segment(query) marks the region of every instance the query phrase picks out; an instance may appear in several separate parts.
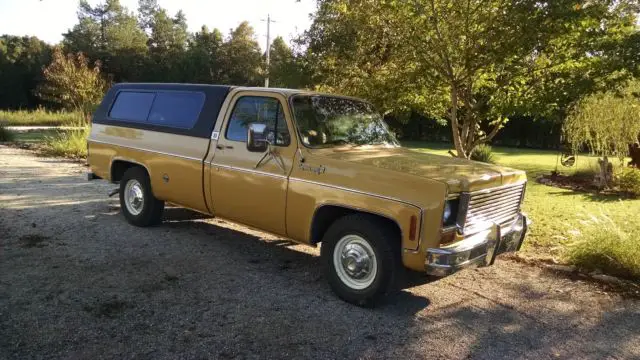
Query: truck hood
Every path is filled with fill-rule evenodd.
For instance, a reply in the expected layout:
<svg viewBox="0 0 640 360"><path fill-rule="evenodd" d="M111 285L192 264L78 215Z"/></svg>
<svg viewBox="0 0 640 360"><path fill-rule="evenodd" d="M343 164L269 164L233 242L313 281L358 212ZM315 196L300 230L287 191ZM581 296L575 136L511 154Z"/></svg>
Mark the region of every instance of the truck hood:
<svg viewBox="0 0 640 360"><path fill-rule="evenodd" d="M370 148L337 148L317 150L319 154L333 159L351 162L374 167L406 173L443 182L447 185L449 193L454 193L480 190L509 184L522 182L526 180L525 172L509 168L447 156L443 156L423 153L403 148L388 148L372 147Z"/></svg>

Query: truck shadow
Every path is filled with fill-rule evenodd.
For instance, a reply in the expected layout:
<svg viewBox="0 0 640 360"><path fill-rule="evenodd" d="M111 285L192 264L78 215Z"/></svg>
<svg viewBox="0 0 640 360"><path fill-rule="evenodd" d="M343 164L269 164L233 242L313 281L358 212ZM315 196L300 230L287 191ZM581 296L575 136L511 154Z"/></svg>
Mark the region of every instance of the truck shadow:
<svg viewBox="0 0 640 360"><path fill-rule="evenodd" d="M319 247L314 247L303 245L287 239L249 229L235 223L217 219L215 224L195 220L212 219L214 218L188 209L173 206L165 209L163 227L192 232L197 231L209 236L230 252L237 251L237 247L245 249L249 254L259 253L265 255L261 258L251 257L244 259L251 264L262 264L267 263L283 271L295 270L314 274L313 282L325 282L324 276L320 271L322 267L319 255ZM425 309L430 303L427 298L414 295L406 291L402 291L397 294L386 298L376 305L380 308L384 308L396 313L414 314ZM422 274L408 271L402 276L399 286L402 290L426 284L434 280Z"/></svg>

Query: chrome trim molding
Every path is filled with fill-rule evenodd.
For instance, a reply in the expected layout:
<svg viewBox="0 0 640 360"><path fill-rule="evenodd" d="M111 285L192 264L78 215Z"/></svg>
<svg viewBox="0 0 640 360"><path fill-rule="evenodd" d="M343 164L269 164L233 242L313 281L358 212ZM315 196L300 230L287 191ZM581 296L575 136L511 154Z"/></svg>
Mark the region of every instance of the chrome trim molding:
<svg viewBox="0 0 640 360"><path fill-rule="evenodd" d="M283 175L275 174L263 171L251 169L237 167L215 163L211 162L209 166L215 167L242 172L249 173L266 176L283 179L287 179L287 176Z"/></svg>
<svg viewBox="0 0 640 360"><path fill-rule="evenodd" d="M508 184L490 188L478 190L471 192L465 192L471 195L474 195L484 193L488 193L503 189L503 188L507 188L511 187L520 186L527 183L527 180L517 183Z"/></svg>
<svg viewBox="0 0 640 360"><path fill-rule="evenodd" d="M87 139L88 144L90 142L108 145L117 146L129 149L134 150L163 155L181 158L189 160L198 161L202 163L203 159L176 154L159 151L124 145L108 142L91 139Z"/></svg>
<svg viewBox="0 0 640 360"><path fill-rule="evenodd" d="M494 264L497 255L507 252L518 251L523 243L528 232L528 219L525 215L519 214L515 222L508 226L493 223L492 227L449 246L442 248L430 248L426 249L425 268L427 274L440 277L449 275L462 269L474 266L490 266ZM514 237L514 226L517 221L522 221L523 226L518 238Z"/></svg>

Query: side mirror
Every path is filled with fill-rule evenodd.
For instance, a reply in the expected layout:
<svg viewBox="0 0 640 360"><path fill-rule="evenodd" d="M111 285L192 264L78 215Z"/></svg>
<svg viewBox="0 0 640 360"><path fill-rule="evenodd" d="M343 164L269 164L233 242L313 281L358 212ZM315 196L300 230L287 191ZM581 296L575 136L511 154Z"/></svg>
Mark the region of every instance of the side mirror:
<svg viewBox="0 0 640 360"><path fill-rule="evenodd" d="M267 151L269 144L267 140L267 125L260 123L250 123L248 128L247 143L247 150L251 152L263 152Z"/></svg>

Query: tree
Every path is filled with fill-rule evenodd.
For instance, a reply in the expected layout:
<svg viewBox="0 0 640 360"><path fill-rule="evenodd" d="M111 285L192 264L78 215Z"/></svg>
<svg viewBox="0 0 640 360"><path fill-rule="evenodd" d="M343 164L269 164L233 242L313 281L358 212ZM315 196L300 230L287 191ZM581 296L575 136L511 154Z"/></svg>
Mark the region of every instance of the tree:
<svg viewBox="0 0 640 360"><path fill-rule="evenodd" d="M240 24L236 29L232 30L227 40L222 46L221 50L223 57L223 61L224 75L223 82L228 84L252 86L259 86L262 81L261 73L262 63L262 53L259 45L256 40L255 33L252 27L245 21Z"/></svg>
<svg viewBox="0 0 640 360"><path fill-rule="evenodd" d="M174 18L170 17L166 9L158 7L152 12L150 12L150 36L148 40L148 46L150 54L147 77L157 81L170 81L177 82L186 80L184 76L185 72L183 68L186 58L186 48L189 35L187 29L186 18L183 12L179 11Z"/></svg>
<svg viewBox="0 0 640 360"><path fill-rule="evenodd" d="M106 89L106 81L101 77L100 68L100 63L96 62L93 67L90 66L88 58L82 53L64 55L60 48L55 48L52 57L52 62L43 70L44 82L39 89L39 96L45 100L57 103L63 107L71 110L80 111L84 114L87 120L93 109L101 100Z"/></svg>
<svg viewBox="0 0 640 360"><path fill-rule="evenodd" d="M144 57L147 51L147 37L144 31L139 27L135 16L120 4L119 0L108 0L104 3L92 6L85 0L81 0L78 12L79 23L64 35L63 44L66 52L81 52L90 58L96 60L101 60L106 73L114 75L114 81L129 81L139 79Z"/></svg>
<svg viewBox="0 0 640 360"><path fill-rule="evenodd" d="M33 91L42 78L41 70L45 65L49 63L51 55L51 47L44 42L35 37L23 37L4 35L0 37L0 85L0 108L18 109L21 108L34 108L41 103Z"/></svg>
<svg viewBox="0 0 640 360"><path fill-rule="evenodd" d="M515 112L529 113L533 99L557 97L571 87L572 78L555 79L558 74L596 75L612 71L593 71L604 68L606 54L635 32L634 21L637 10L633 5L634 1L586 0L582 1L568 0L541 1L537 0L469 0L463 1L443 0L376 1L358 0L319 1L319 8L313 23L305 38L316 73L315 79L330 89L368 98L385 111L399 113L416 110L435 119L446 115L451 125L452 136L458 156L468 158L475 147L492 139ZM555 110L596 89L592 83L586 83L554 106ZM564 81L568 86L543 86Z"/></svg>
<svg viewBox="0 0 640 360"><path fill-rule="evenodd" d="M274 39L271 46L270 61L271 61L269 73L271 83L273 87L296 88L303 88L309 84L309 80L302 62L305 58L296 56L293 51L286 43L282 37L279 36Z"/></svg>
<svg viewBox="0 0 640 360"><path fill-rule="evenodd" d="M152 29L154 14L161 10L157 0L138 0L138 21L140 28L144 30L146 33L150 34Z"/></svg>
<svg viewBox="0 0 640 360"><path fill-rule="evenodd" d="M611 165L608 159L609 156L617 156L622 162L628 154L630 144L637 144L640 133L640 81L632 81L622 92L613 92L599 93L586 97L576 105L570 113L564 126L566 137L576 152L586 145L594 153L601 157L600 164L600 172L596 180L600 188L606 188L611 177Z"/></svg>
<svg viewBox="0 0 640 360"><path fill-rule="evenodd" d="M222 33L217 29L211 31L204 25L199 32L196 32L190 40L186 57L187 61L184 67L186 73L186 77L191 81L199 83L218 83L222 82L223 64L222 60L223 54L221 50L223 39Z"/></svg>

